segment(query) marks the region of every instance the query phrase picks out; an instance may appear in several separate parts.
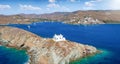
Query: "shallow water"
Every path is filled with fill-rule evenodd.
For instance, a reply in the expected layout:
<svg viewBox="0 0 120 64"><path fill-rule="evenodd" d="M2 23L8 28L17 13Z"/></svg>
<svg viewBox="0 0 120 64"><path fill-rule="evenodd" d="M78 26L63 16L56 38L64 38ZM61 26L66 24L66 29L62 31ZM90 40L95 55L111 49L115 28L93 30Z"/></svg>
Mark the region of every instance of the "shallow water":
<svg viewBox="0 0 120 64"><path fill-rule="evenodd" d="M0 64L26 64L24 63L28 61L28 55L27 55L25 50L18 50L14 48L9 48L2 46L0 46Z"/></svg>
<svg viewBox="0 0 120 64"><path fill-rule="evenodd" d="M39 23L25 24L12 24L8 26L11 26L21 28L25 30L29 31L42 37L48 38L52 38L54 34L63 34L66 39L80 43L92 45L100 49L104 49L104 53L95 55L96 56L89 57L81 60L77 60L77 61L70 63L73 64L81 64L79 63L86 64L120 64L120 49L119 51L120 47L120 24L112 24L90 25L75 25L65 24L57 22L41 22L43 23ZM30 26L30 28L27 27Z"/></svg>
<svg viewBox="0 0 120 64"><path fill-rule="evenodd" d="M90 56L86 57L82 59L80 59L70 62L70 64L111 64L108 62L112 61L108 59L112 57L111 56L114 54L111 52L106 50L102 50L102 53L100 53Z"/></svg>

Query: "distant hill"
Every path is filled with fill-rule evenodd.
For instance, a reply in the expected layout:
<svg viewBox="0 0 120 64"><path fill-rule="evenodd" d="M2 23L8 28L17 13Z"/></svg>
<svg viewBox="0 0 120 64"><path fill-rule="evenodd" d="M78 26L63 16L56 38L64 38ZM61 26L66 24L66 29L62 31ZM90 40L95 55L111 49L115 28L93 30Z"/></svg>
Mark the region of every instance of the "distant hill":
<svg viewBox="0 0 120 64"><path fill-rule="evenodd" d="M78 10L80 11L68 12L57 12L45 14L24 14L10 15L8 16L4 15L0 15L0 24L13 23L29 23L34 22L47 20L48 22L48 20L51 21L62 21L68 23L79 24L83 24L85 23L84 19L85 21L85 17L89 17L93 19L93 20L97 20L95 19L99 20L98 24L103 23L120 23L120 10L90 10L84 11ZM87 23L87 24L91 23L91 21L90 19Z"/></svg>
<svg viewBox="0 0 120 64"><path fill-rule="evenodd" d="M89 10L87 11L77 11L66 14L64 13L58 14L54 13L50 14L45 15L47 14L43 15L45 14L41 15L40 14L40 18L48 19L53 20L57 20L64 21L68 20L68 21L74 18L77 18L82 19L86 16L90 16L91 17L102 21L106 23L110 23L108 22L113 23L117 23L115 22L120 23L120 10Z"/></svg>

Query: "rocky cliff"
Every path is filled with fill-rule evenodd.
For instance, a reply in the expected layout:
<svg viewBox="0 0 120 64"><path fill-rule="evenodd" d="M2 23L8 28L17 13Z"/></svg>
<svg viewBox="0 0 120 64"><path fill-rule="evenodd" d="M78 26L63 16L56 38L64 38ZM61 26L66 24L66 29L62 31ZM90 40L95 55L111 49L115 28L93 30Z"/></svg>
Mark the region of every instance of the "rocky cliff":
<svg viewBox="0 0 120 64"><path fill-rule="evenodd" d="M85 57L85 56L93 54L97 52L97 49L95 47L87 45L79 44L75 42L67 41L68 40L64 41L55 42L53 39L49 38L43 38L31 33L21 29L10 27L9 27L3 26L5 27L0 27L0 44L3 45L11 47L14 47L20 49L26 49L28 54L29 54L30 58L31 59L27 62L30 64L70 64L68 63L72 60L75 60L79 58Z"/></svg>

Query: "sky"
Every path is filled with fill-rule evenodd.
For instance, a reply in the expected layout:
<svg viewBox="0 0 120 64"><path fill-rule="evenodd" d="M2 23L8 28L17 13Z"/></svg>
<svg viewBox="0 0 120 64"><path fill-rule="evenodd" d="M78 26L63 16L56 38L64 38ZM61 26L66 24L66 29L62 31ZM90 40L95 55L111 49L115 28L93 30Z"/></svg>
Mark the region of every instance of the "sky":
<svg viewBox="0 0 120 64"><path fill-rule="evenodd" d="M59 12L71 12L79 10L120 10L120 0L0 0L0 14L8 15L19 14L23 13L26 14L42 14L46 13Z"/></svg>

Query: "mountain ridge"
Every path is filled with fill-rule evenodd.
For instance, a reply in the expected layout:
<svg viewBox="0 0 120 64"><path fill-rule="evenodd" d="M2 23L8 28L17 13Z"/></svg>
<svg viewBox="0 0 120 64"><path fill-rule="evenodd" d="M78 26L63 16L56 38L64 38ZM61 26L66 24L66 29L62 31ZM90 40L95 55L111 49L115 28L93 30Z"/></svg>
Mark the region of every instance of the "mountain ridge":
<svg viewBox="0 0 120 64"><path fill-rule="evenodd" d="M67 23L76 24L93 24L91 23L96 24L111 23L120 23L120 18L119 20L120 16L120 10L87 10L85 11L81 10L77 10L79 11L69 12L56 12L52 13L40 14L24 14L8 15L0 15L0 24L4 24L15 23L20 23L24 24L33 22L48 21L58 21ZM96 19L100 21L98 22L94 22L94 23L90 21L89 21L86 23L83 22L83 21L85 17L90 17L95 20L96 20ZM76 21L73 21L74 20Z"/></svg>

